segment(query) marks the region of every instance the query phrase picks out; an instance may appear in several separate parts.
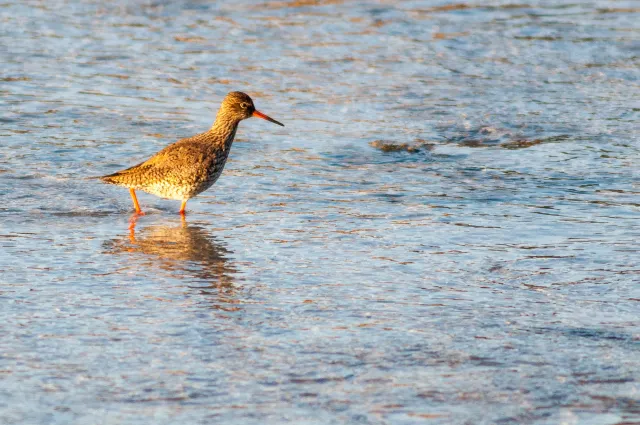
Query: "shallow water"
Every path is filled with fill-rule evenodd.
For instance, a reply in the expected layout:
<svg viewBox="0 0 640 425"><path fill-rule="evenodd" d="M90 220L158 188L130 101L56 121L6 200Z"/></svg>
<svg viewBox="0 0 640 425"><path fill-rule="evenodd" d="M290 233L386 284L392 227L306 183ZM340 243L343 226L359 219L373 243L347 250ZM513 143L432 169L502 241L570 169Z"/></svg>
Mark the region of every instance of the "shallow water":
<svg viewBox="0 0 640 425"><path fill-rule="evenodd" d="M613 424L640 423L640 335L639 330L640 168L640 8L632 1L492 3L270 1L265 3L210 4L206 2L9 2L0 3L0 145L0 300L0 424L173 424L177 423L298 424L530 423ZM131 204L127 191L89 178L139 163L169 143L207 129L223 96L230 90L248 91L259 109L286 124L285 129L260 120L243 121L226 170L215 187L189 202L186 222L176 214L180 203L138 194L146 214L129 231Z"/></svg>

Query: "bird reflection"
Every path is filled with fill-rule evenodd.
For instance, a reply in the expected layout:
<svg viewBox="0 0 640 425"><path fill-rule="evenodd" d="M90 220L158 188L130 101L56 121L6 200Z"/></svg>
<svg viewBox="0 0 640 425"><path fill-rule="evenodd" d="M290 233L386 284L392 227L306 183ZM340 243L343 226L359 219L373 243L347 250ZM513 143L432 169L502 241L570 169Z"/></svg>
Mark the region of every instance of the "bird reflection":
<svg viewBox="0 0 640 425"><path fill-rule="evenodd" d="M152 225L136 230L136 222L138 217L132 217L129 228L129 235L110 240L104 243L104 247L108 253L121 254L142 253L144 257L156 271L163 270L179 277L207 281L211 286L204 288L198 285L198 289L205 293L212 289L217 289L219 295L233 293L234 289L233 276L236 271L228 262L228 256L233 253L215 240L204 227L189 225L183 217L180 225L176 226Z"/></svg>

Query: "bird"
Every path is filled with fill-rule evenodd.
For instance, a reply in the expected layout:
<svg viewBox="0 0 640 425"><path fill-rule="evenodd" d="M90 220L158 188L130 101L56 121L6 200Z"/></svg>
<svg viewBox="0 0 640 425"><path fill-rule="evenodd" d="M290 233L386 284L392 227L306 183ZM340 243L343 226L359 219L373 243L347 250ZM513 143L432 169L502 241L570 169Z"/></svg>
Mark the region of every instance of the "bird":
<svg viewBox="0 0 640 425"><path fill-rule="evenodd" d="M166 147L147 160L131 167L111 174L99 177L103 182L129 188L136 215L144 215L140 207L135 191L140 190L164 198L182 201L179 213L185 216L187 201L211 187L220 177L230 152L240 121L252 117L260 118L284 127L282 123L271 118L256 109L250 96L243 92L235 91L227 94L222 103L212 127L206 132L180 140Z"/></svg>

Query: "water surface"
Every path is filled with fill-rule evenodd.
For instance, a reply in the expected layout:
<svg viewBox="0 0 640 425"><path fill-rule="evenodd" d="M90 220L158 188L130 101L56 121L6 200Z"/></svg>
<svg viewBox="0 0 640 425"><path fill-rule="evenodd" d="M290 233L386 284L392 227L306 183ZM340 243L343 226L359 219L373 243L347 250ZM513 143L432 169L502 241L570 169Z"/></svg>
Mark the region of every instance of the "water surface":
<svg viewBox="0 0 640 425"><path fill-rule="evenodd" d="M266 2L17 2L0 3L0 199L0 332L0 424L284 424L453 424L623 424L640 422L639 241L640 8L633 1L491 3L270 1ZM250 93L259 109L285 123L284 129L261 120L243 121L224 175L213 188L189 202L186 221L176 215L180 203L138 194L146 214L129 230L132 207L127 191L89 178L139 163L174 140L207 130L224 95L233 89Z"/></svg>

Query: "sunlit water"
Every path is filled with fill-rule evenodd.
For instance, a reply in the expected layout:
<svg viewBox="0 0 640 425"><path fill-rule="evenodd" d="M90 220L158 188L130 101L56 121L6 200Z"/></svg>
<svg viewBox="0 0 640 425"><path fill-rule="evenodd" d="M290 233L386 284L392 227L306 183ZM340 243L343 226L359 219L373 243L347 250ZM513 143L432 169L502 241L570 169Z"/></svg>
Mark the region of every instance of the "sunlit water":
<svg viewBox="0 0 640 425"><path fill-rule="evenodd" d="M640 254L640 72L640 9L635 1L487 3L288 1L254 2L11 1L0 4L0 248L0 424L353 424L476 423L621 424L640 422ZM207 130L224 95L234 89L248 92L262 111L287 124L282 128L258 119L243 122L224 175L213 188L189 202L186 222L176 214L180 203L138 194L146 215L128 230L132 206L127 191L89 178L136 164L175 140Z"/></svg>

